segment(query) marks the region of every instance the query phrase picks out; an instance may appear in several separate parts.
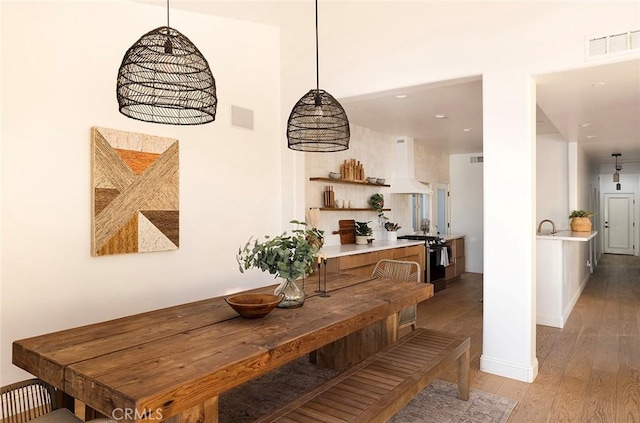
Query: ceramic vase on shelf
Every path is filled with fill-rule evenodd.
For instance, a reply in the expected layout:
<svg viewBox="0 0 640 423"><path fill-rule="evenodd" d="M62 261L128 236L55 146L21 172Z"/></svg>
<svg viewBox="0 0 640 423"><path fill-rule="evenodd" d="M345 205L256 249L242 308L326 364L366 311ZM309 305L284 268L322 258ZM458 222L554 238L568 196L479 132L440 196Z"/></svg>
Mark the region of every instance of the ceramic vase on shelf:
<svg viewBox="0 0 640 423"><path fill-rule="evenodd" d="M306 295L304 291L295 280L282 279L282 281L279 286L275 289L274 294L284 296L277 307L282 308L294 308L301 307L304 303Z"/></svg>

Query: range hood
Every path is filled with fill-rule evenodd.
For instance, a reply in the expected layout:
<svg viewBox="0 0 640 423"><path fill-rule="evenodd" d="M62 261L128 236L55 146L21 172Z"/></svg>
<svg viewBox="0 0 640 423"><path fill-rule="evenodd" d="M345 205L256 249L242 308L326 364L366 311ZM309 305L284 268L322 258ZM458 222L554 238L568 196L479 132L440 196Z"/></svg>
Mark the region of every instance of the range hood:
<svg viewBox="0 0 640 423"><path fill-rule="evenodd" d="M413 138L403 136L396 139L395 151L396 167L396 179L390 182L391 187L390 192L393 194L432 194L433 192L428 185L422 183L415 179L414 144Z"/></svg>

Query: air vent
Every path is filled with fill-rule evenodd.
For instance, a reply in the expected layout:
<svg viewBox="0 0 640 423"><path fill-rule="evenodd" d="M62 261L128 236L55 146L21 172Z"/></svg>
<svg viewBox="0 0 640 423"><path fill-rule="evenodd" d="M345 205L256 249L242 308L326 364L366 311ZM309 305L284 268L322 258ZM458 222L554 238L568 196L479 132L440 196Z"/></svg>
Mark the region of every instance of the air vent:
<svg viewBox="0 0 640 423"><path fill-rule="evenodd" d="M483 156L473 156L471 157L470 158L470 163L483 163Z"/></svg>
<svg viewBox="0 0 640 423"><path fill-rule="evenodd" d="M231 125L237 127L252 130L254 129L254 111L249 109L244 108L233 105L231 105Z"/></svg>
<svg viewBox="0 0 640 423"><path fill-rule="evenodd" d="M591 60L618 55L627 54L634 52L640 52L640 30L634 30L615 34L592 37L586 37L585 56L585 60Z"/></svg>

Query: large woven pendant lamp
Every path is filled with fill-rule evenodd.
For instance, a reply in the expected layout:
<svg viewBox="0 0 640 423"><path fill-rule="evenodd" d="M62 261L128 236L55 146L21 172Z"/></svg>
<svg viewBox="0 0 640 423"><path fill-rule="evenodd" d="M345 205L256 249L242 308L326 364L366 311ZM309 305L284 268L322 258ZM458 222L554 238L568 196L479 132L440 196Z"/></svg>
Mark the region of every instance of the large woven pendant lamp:
<svg viewBox="0 0 640 423"><path fill-rule="evenodd" d="M349 146L350 132L348 119L342 106L331 94L319 88L318 22L318 0L315 0L316 74L316 89L312 89L299 100L294 107L288 119L287 130L288 147L293 150L309 152L333 152L347 150Z"/></svg>
<svg viewBox="0 0 640 423"><path fill-rule="evenodd" d="M184 35L169 26L169 0L167 0L167 26L157 28L145 34L128 49L122 61L117 77L117 97L120 112L128 117L147 122L180 125L196 125L208 123L215 120L217 102L215 81L207 61L195 45Z"/></svg>

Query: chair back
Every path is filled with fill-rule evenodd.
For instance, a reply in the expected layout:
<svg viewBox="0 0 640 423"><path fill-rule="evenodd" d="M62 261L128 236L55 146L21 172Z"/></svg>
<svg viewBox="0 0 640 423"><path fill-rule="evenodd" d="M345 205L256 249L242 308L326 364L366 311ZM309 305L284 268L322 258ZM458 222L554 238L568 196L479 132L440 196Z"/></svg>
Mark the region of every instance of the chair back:
<svg viewBox="0 0 640 423"><path fill-rule="evenodd" d="M419 263L411 261L401 261L397 260L383 259L378 262L375 267L372 276L374 277L387 278L406 281L421 282L421 272Z"/></svg>
<svg viewBox="0 0 640 423"><path fill-rule="evenodd" d="M57 402L55 388L40 379L30 379L5 386L0 389L0 420L3 423L24 423L57 409Z"/></svg>

